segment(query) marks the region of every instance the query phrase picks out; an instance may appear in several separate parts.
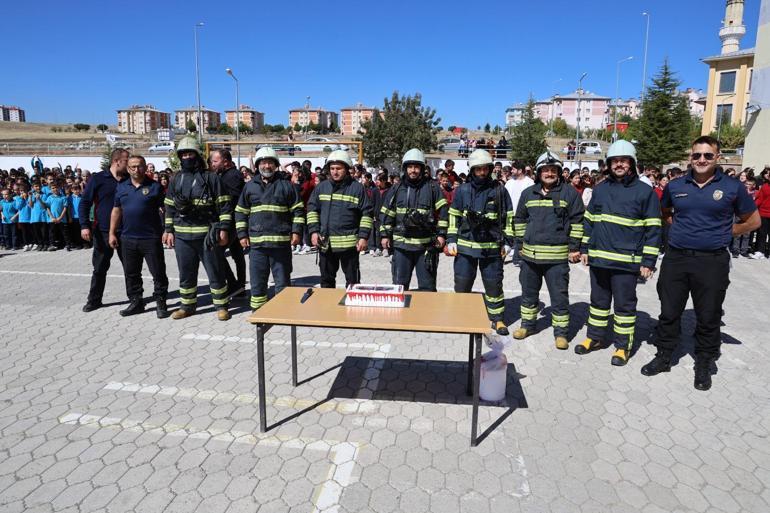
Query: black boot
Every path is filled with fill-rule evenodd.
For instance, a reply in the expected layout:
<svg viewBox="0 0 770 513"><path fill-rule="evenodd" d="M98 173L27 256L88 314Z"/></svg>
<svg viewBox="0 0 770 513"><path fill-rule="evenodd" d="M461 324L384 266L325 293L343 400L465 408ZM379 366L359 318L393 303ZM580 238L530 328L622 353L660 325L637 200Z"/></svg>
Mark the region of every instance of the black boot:
<svg viewBox="0 0 770 513"><path fill-rule="evenodd" d="M713 359L709 357L701 356L696 356L694 370L694 388L698 390L705 391L709 390L712 384L711 373L711 366Z"/></svg>
<svg viewBox="0 0 770 513"><path fill-rule="evenodd" d="M130 303L127 308L119 312L121 316L129 316L141 313L144 311L144 304L141 297L137 297L135 298L131 298Z"/></svg>
<svg viewBox="0 0 770 513"><path fill-rule="evenodd" d="M103 306L101 300L97 301L93 301L90 299L88 299L86 304L83 306L82 311L87 313L95 310Z"/></svg>
<svg viewBox="0 0 770 513"><path fill-rule="evenodd" d="M166 318L170 315L167 308L166 299L156 299L156 312L157 318L162 319Z"/></svg>
<svg viewBox="0 0 770 513"><path fill-rule="evenodd" d="M660 373L669 372L671 368L671 353L658 351L655 357L648 363L641 368L641 373L646 376L654 376Z"/></svg>

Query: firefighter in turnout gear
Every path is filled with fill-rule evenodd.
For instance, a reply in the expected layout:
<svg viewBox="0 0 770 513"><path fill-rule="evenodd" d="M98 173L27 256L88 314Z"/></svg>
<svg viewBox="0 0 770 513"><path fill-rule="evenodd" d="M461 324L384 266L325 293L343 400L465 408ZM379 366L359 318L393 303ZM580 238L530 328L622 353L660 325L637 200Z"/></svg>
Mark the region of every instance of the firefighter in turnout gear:
<svg viewBox="0 0 770 513"><path fill-rule="evenodd" d="M197 281L199 265L202 262L208 277L212 299L219 320L229 320L226 277L224 255L215 246L227 246L229 225L232 219L230 197L224 192L219 177L206 169L195 137L187 136L178 141L177 152L182 170L174 176L170 184L164 202L166 209L163 242L168 247L174 247L180 275L181 308L172 314L172 318L181 319L194 314L197 304Z"/></svg>
<svg viewBox="0 0 770 513"><path fill-rule="evenodd" d="M614 301L613 341L616 348L611 360L612 365L621 366L627 363L632 348L635 328L637 299L636 290L638 275L646 279L652 276L658 256L661 234L661 213L659 200L653 189L638 179L635 147L627 141L619 140L611 145L607 153L608 178L595 188L584 217L584 235L581 247L581 261L590 267L591 294L588 323L587 339L575 347L576 354L584 354L601 347L607 342L606 332L609 324L610 304Z"/></svg>
<svg viewBox="0 0 770 513"><path fill-rule="evenodd" d="M307 222L312 244L319 249L319 262L321 277L321 287L334 289L336 276L341 265L347 285L360 283L359 253L366 250L369 233L373 226L373 207L362 184L354 180L350 175L350 170L353 164L347 152L343 150L335 150L329 154L325 166L329 178L315 187L307 205Z"/></svg>
<svg viewBox="0 0 770 513"><path fill-rule="evenodd" d="M478 268L480 270L485 291L484 298L488 316L498 334L509 335L508 329L503 320L504 306L503 279L503 255L509 254L513 240L513 214L510 197L501 184L489 177L494 163L488 151L478 149L469 156L469 182L462 185L457 189L449 212L449 223L446 252L450 256L455 256L454 266L455 292L471 292Z"/></svg>
<svg viewBox="0 0 770 513"><path fill-rule="evenodd" d="M522 192L514 220L514 232L522 261L519 276L522 289L521 312L522 326L513 332L514 339L522 339L534 333L539 307L539 292L544 278L549 292L551 304L551 322L554 330L555 344L558 349L568 349L569 304L569 262L576 263L580 261L580 246L583 234L583 220L584 206L581 198L573 187L561 181L562 163L557 156L548 151L539 157L536 166L536 183Z"/></svg>
<svg viewBox="0 0 770 513"><path fill-rule="evenodd" d="M382 249L394 249L391 264L393 284L402 285L408 290L413 270L417 272L418 290L436 291L436 281L439 251L445 244L448 225L448 204L437 183L431 180L425 171L426 165L424 154L418 149L410 149L404 156L402 162L403 175L399 184L391 188L383 199L381 213Z"/></svg>
<svg viewBox="0 0 770 513"><path fill-rule="evenodd" d="M276 295L289 284L292 267L291 246L300 244L300 238L305 222L304 205L297 191L291 182L280 178L277 172L280 163L274 148L264 147L257 151L255 163L258 172L252 180L246 184L235 209L235 225L242 248L250 248L249 256L251 289L250 307L255 311L267 302L267 289L269 275L272 269Z"/></svg>

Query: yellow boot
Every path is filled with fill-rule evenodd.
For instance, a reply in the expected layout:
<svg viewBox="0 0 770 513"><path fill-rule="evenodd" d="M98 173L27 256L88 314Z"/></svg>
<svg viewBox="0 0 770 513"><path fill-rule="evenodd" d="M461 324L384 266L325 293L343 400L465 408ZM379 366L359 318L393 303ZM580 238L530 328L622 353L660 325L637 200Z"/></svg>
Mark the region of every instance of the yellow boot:
<svg viewBox="0 0 770 513"><path fill-rule="evenodd" d="M574 350L577 355L583 355L588 353L601 347L601 341L590 339L592 338L587 338L577 345L576 345Z"/></svg>
<svg viewBox="0 0 770 513"><path fill-rule="evenodd" d="M522 327L520 327L513 331L513 338L519 340L525 339L527 337L532 334L529 329Z"/></svg>
<svg viewBox="0 0 770 513"><path fill-rule="evenodd" d="M555 338L555 345L557 349L564 350L568 349L569 345L569 343L566 337L560 336L556 337Z"/></svg>
<svg viewBox="0 0 770 513"><path fill-rule="evenodd" d="M226 321L230 319L231 315L227 308L219 308L221 309L217 309L217 319L220 321Z"/></svg>
<svg viewBox="0 0 770 513"><path fill-rule="evenodd" d="M183 319L188 317L194 315L195 311L194 309L188 309L180 308L173 312L173 313L171 317L176 320Z"/></svg>
<svg viewBox="0 0 770 513"><path fill-rule="evenodd" d="M611 364L614 366L623 366L627 363L629 356L630 352L626 349L618 348L614 353L611 360Z"/></svg>
<svg viewBox="0 0 770 513"><path fill-rule="evenodd" d="M503 321L497 321L495 325L495 329L497 334L503 336L508 336L509 332L508 328Z"/></svg>

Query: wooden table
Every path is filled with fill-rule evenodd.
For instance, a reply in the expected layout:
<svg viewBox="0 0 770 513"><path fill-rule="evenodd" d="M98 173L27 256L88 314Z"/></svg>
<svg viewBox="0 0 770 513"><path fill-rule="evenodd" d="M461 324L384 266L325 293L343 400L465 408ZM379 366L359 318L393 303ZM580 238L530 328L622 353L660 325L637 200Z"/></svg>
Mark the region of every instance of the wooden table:
<svg viewBox="0 0 770 513"><path fill-rule="evenodd" d="M482 343L482 335L490 331L490 324L481 294L445 292L407 292L408 307L402 308L345 306L341 303L346 291L339 289L327 289L315 288L312 295L303 305L300 301L307 288L303 287L287 287L255 312L249 316L248 321L256 325L257 343L260 431L267 432L264 342L265 333L274 325L291 326L291 350L292 386L297 386L297 326L374 330L425 332L469 335L467 393L473 396L471 438L471 445L476 447L479 400L480 362Z"/></svg>

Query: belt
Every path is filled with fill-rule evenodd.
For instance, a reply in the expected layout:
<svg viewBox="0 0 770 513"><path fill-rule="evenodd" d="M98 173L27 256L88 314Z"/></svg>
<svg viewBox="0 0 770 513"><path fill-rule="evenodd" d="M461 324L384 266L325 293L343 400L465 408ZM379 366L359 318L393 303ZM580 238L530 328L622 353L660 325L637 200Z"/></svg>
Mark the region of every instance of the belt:
<svg viewBox="0 0 770 513"><path fill-rule="evenodd" d="M723 248L715 250L701 250L683 249L670 246L669 248L669 252L690 256L710 256L721 255L726 252L726 248Z"/></svg>

